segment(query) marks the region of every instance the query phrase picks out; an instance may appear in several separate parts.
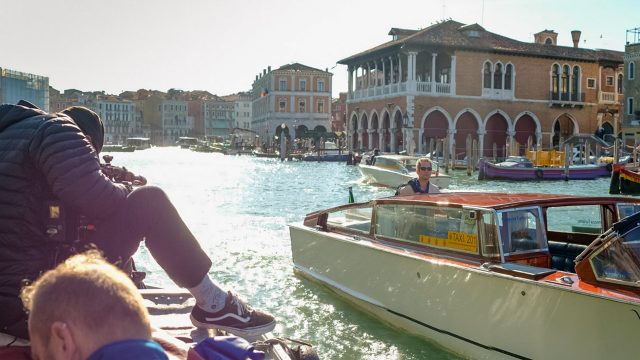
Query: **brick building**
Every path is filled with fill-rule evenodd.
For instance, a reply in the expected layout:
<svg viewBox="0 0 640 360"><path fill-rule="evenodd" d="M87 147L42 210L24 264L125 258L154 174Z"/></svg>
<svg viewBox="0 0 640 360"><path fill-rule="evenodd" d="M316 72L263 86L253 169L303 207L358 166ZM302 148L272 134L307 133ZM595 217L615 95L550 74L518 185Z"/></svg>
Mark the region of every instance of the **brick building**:
<svg viewBox="0 0 640 360"><path fill-rule="evenodd" d="M252 115L251 128L259 134L264 142L269 144L283 133L288 138L301 138L308 131L314 131L318 133L324 133L330 130L332 79L332 73L297 63L285 65L272 71L270 66L257 76L252 86Z"/></svg>
<svg viewBox="0 0 640 360"><path fill-rule="evenodd" d="M373 149L426 153L431 140L446 139L457 160L466 157L466 140L469 135L479 144L482 156L489 156L498 148L498 156L504 156L506 144L511 144L513 152L523 153L528 142L542 149L557 148L569 136L583 134L616 135L620 130L619 114L622 104L623 52L578 48L580 31L571 32L574 47L557 46L557 34L550 29L537 33L533 43L521 42L488 31L477 24L467 25L450 20L420 30L390 29L391 41L339 61L348 67L347 131L349 146L354 149Z"/></svg>

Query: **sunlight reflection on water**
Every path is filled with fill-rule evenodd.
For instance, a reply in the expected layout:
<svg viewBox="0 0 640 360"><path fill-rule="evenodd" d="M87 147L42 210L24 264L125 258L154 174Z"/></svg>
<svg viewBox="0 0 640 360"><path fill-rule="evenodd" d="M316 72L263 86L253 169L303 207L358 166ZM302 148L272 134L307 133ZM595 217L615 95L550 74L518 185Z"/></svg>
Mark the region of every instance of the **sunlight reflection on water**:
<svg viewBox="0 0 640 360"><path fill-rule="evenodd" d="M114 153L114 165L122 165L146 177L151 185L157 185L164 189L213 261L212 276L223 285L234 288L256 307L268 310L277 316L279 324L274 331L276 335L309 340L316 345L322 359L458 359L458 357L427 341L396 330L363 313L322 286L294 276L287 224L300 221L310 212L347 203L349 186L353 186L356 202L392 195L393 190L361 184L358 168L338 163L290 162L246 156L226 156L214 153L198 153L174 147L124 153ZM608 178L592 181L527 183L479 181L461 171L455 172L451 190L527 192L549 192L573 194L604 195L608 190ZM142 245L136 257L137 265L146 272L149 284L165 287L175 287Z"/></svg>

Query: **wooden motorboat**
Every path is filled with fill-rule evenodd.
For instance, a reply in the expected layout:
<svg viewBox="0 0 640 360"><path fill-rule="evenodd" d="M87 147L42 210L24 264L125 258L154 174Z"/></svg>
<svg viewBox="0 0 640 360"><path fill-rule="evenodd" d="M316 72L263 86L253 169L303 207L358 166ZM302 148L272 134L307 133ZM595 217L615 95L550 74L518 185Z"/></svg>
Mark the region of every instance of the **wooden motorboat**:
<svg viewBox="0 0 640 360"><path fill-rule="evenodd" d="M637 169L628 168L623 164L614 164L611 176L610 190L609 193L612 194L640 195L640 173L638 173Z"/></svg>
<svg viewBox="0 0 640 360"><path fill-rule="evenodd" d="M640 199L624 197L587 197L541 194L476 193L441 193L386 198L346 205L310 213L303 222L290 225L291 245L295 272L327 286L364 309L395 326L435 341L465 357L483 359L627 359L637 357L636 337L640 322L640 224Z"/></svg>
<svg viewBox="0 0 640 360"><path fill-rule="evenodd" d="M132 152L136 150L135 146L124 145L114 144L105 144L101 150L103 153L116 152Z"/></svg>
<svg viewBox="0 0 640 360"><path fill-rule="evenodd" d="M405 184L413 178L417 177L416 172L416 161L420 158L419 156L399 155L377 155L374 162L370 164L359 162L358 167L365 181L371 184L384 186L394 188ZM441 189L445 189L449 187L451 180L450 176L439 172L437 165L435 163L430 181Z"/></svg>
<svg viewBox="0 0 640 360"><path fill-rule="evenodd" d="M151 148L151 142L149 138L141 137L132 137L127 139L127 143L126 141L127 146L134 146L136 150L140 150L147 149Z"/></svg>
<svg viewBox="0 0 640 360"><path fill-rule="evenodd" d="M606 164L596 165L592 164L582 165L570 165L567 170L563 167L530 167L502 166L489 162L484 159L480 159L478 166L479 170L478 177L479 180L489 179L502 180L588 180L610 176L611 172L611 164Z"/></svg>

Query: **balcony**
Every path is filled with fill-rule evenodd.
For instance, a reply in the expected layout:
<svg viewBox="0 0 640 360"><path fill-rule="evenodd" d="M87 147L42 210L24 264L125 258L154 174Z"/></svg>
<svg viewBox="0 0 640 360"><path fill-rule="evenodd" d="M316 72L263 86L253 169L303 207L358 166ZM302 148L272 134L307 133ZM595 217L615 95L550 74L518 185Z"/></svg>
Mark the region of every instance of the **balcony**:
<svg viewBox="0 0 640 360"><path fill-rule="evenodd" d="M623 98L623 94L616 93L612 92L601 92L603 91L599 92L599 98L598 96L599 103L604 104L616 104L621 103Z"/></svg>
<svg viewBox="0 0 640 360"><path fill-rule="evenodd" d="M549 92L549 107L584 107L584 93L567 93Z"/></svg>
<svg viewBox="0 0 640 360"><path fill-rule="evenodd" d="M353 91L349 96L349 100L358 100L365 99L382 98L390 96L406 95L407 92L413 92L406 89L410 88L411 83L407 82L400 83L394 83L386 85L366 88ZM452 95L452 84L448 83L430 82L413 82L415 85L415 95L432 95L436 96L443 95Z"/></svg>

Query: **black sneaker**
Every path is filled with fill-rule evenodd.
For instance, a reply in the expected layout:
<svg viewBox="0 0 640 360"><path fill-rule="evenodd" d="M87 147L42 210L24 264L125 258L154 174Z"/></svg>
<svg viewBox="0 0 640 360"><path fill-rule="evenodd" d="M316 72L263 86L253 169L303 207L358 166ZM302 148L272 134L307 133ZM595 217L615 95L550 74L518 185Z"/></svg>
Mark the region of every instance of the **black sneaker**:
<svg viewBox="0 0 640 360"><path fill-rule="evenodd" d="M235 294L229 291L224 308L217 312L208 312L195 305L192 310L190 316L192 324L197 327L219 329L241 337L245 336L249 337L261 335L271 331L275 328L276 322L275 318L271 315L254 309L243 301Z"/></svg>

